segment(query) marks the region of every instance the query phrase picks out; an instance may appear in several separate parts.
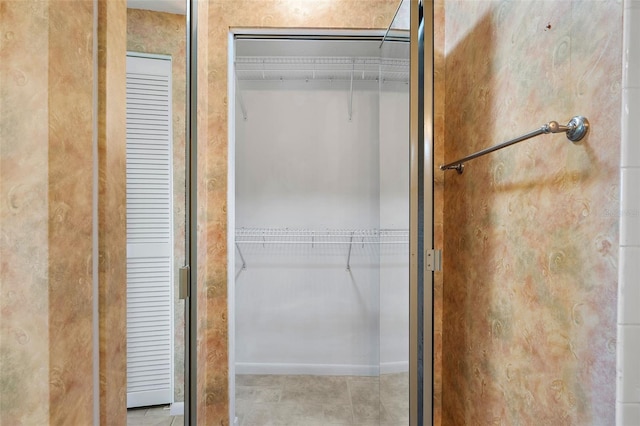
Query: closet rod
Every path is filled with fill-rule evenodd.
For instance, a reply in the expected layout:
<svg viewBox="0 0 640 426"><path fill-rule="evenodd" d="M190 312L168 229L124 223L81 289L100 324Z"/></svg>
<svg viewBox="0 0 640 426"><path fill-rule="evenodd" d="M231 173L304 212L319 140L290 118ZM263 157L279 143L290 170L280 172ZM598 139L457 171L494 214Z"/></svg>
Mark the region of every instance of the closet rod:
<svg viewBox="0 0 640 426"><path fill-rule="evenodd" d="M555 121L551 121L538 129L526 134L511 140L477 152L450 163L440 166L441 171L455 169L461 175L464 169L464 163L471 160L520 142L537 136L542 134L557 133L565 132L568 139L573 142L579 142L586 134L590 125L586 117L579 116L574 116L566 126L561 125Z"/></svg>

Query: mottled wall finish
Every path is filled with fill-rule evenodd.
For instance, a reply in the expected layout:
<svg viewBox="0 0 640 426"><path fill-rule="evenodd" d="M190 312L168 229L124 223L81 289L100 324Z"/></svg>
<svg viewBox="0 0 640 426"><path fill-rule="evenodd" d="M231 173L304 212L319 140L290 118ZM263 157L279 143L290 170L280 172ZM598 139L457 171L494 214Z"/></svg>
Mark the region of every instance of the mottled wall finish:
<svg viewBox="0 0 640 426"><path fill-rule="evenodd" d="M0 424L91 424L93 420L93 282L92 278L93 104L94 69L93 64L93 1L52 1L37 2L5 1L0 2L2 79L0 85L1 95L1 201L0 205L2 262L1 277L1 382L2 388Z"/></svg>
<svg viewBox="0 0 640 426"><path fill-rule="evenodd" d="M174 258L174 294L178 296L178 269L185 264L185 148L186 78L186 16L182 15L135 9L127 9L127 51L168 55L172 58L173 150ZM174 337L174 381L176 401L184 401L184 369L185 339L184 301L176 298L174 309L175 332Z"/></svg>
<svg viewBox="0 0 640 426"><path fill-rule="evenodd" d="M93 22L94 6L91 0L74 1L50 0L49 17L49 159L48 215L49 219L49 344L50 424L87 424L93 421L93 382L87 379L93 377L93 270L92 266L93 240L93 120L94 116L93 93Z"/></svg>
<svg viewBox="0 0 640 426"><path fill-rule="evenodd" d="M446 42L445 148L448 161L537 128L549 119L565 123L575 114L586 115L593 125L587 138L574 146L562 135L545 135L468 163L463 175L446 172L444 247L443 424L582 425L614 423L619 165L622 3L614 1L500 1L449 1L445 2Z"/></svg>
<svg viewBox="0 0 640 426"><path fill-rule="evenodd" d="M198 301L199 318L198 329L199 345L206 348L202 356L207 361L198 363L199 377L199 387L203 392L198 395L200 406L198 424L229 424L228 403L228 358L227 262L227 139L228 135L227 62L228 34L230 27L303 28L385 28L390 23L398 3L397 0L325 0L315 1L285 0L211 0L208 5L208 88L208 140L200 138L198 144L199 154L206 157L205 169L199 169L199 179L206 187L206 220L197 224L205 229L207 242L206 247L199 245L206 254L204 276L200 283L206 293L206 299Z"/></svg>
<svg viewBox="0 0 640 426"><path fill-rule="evenodd" d="M445 87L445 61L444 57L445 37L445 0L434 0L434 30L433 34L434 52L434 105L434 163L435 167L433 192L434 202L434 248L442 250L444 243L444 175L438 171L438 165L444 163ZM434 359L433 376L433 414L434 426L442 425L442 358L443 314L443 282L444 274L437 271L434 275L433 310Z"/></svg>
<svg viewBox="0 0 640 426"><path fill-rule="evenodd" d="M47 424L49 419L49 337L48 256L48 103L48 6L47 2L31 3L16 1L1 1L0 6L0 387L0 424Z"/></svg>
<svg viewBox="0 0 640 426"><path fill-rule="evenodd" d="M99 261L98 267L99 279L100 387L100 424L105 425L120 425L126 423L126 193L126 48L126 0L99 0L98 5L98 151L99 195L98 205Z"/></svg>
<svg viewBox="0 0 640 426"><path fill-rule="evenodd" d="M197 175L197 194L198 208L196 213L197 217L197 256L196 260L197 286L196 301L191 303L191 309L197 308L196 363L198 378L195 384L197 394L192 396L191 407L195 406L199 425L205 423L207 413L206 394L209 385L205 375L199 372L206 372L208 356L206 333L207 315L207 286L208 232L207 226L208 210L208 198L209 181L205 179L208 160L206 153L209 139L209 83L210 77L208 72L209 66L209 2L198 2L197 17L197 87L198 91L197 102ZM225 417L221 416L219 422L224 422ZM221 393L225 389L219 384ZM228 340L223 342L228 345Z"/></svg>

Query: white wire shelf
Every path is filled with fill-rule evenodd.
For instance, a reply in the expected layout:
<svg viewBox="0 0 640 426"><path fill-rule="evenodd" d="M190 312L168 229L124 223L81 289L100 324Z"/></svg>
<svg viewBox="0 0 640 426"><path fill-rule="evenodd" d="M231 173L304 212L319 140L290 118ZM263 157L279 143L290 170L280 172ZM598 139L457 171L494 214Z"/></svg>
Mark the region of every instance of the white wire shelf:
<svg viewBox="0 0 640 426"><path fill-rule="evenodd" d="M235 69L238 80L244 81L259 80L300 80L309 81L313 80L382 81L395 81L409 83L409 60L371 57L295 57L257 56L245 57L241 56L235 58Z"/></svg>
<svg viewBox="0 0 640 426"><path fill-rule="evenodd" d="M408 243L408 229L334 229L320 230L277 228L238 228L236 231L236 243L277 244L348 244L355 242L369 244L401 244Z"/></svg>
<svg viewBox="0 0 640 426"><path fill-rule="evenodd" d="M235 232L235 244L242 262L242 269L246 269L247 265L240 246L246 244L260 245L264 248L273 245L309 245L313 248L314 246L339 245L348 245L346 269L350 271L351 252L354 245L360 246L371 245L377 246L390 244L403 245L409 245L409 229L332 229L320 230L277 228L238 228Z"/></svg>
<svg viewBox="0 0 640 426"><path fill-rule="evenodd" d="M409 59L366 57L337 57L261 56L238 56L235 60L236 95L245 121L249 118L242 94L242 89L239 84L240 81L349 81L349 89L348 120L352 120L354 82L361 81L401 82L408 85L409 81Z"/></svg>

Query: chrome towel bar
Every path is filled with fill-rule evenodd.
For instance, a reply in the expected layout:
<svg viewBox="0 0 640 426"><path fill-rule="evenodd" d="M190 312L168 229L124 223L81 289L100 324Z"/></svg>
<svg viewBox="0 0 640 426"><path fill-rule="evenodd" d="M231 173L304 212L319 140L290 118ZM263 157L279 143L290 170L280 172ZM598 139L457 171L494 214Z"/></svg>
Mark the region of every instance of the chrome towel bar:
<svg viewBox="0 0 640 426"><path fill-rule="evenodd" d="M557 133L565 132L568 139L573 142L578 142L585 136L589 128L589 123L586 117L580 116L574 116L566 126L561 125L555 121L551 121L538 129L526 134L511 140L477 152L456 161L440 166L440 170L455 170L462 175L464 168L464 163L487 154L542 134Z"/></svg>

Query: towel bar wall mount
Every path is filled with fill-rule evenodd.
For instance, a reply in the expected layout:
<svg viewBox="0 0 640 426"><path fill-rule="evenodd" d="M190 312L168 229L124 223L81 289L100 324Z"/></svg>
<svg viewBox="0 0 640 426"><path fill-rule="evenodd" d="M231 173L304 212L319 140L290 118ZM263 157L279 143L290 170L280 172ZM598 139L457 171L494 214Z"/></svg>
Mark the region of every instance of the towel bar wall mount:
<svg viewBox="0 0 640 426"><path fill-rule="evenodd" d="M574 143L580 141L587 134L589 127L589 122L586 117L580 116L574 116L566 126L562 125L555 121L551 121L538 129L526 134L511 140L480 151L453 162L440 166L440 170L456 170L458 174L462 174L464 170L464 163L471 160L498 150L534 137L542 134L557 133L565 132L568 139Z"/></svg>

